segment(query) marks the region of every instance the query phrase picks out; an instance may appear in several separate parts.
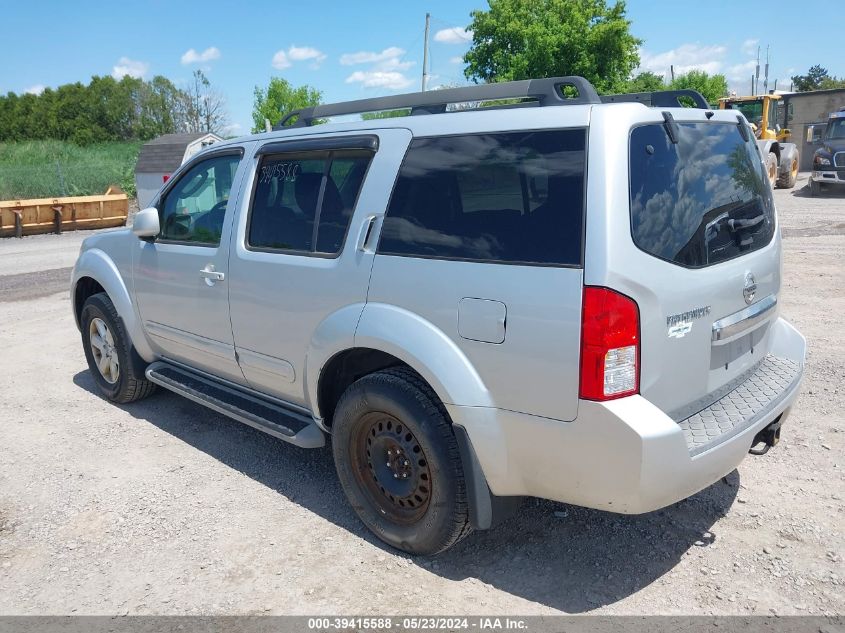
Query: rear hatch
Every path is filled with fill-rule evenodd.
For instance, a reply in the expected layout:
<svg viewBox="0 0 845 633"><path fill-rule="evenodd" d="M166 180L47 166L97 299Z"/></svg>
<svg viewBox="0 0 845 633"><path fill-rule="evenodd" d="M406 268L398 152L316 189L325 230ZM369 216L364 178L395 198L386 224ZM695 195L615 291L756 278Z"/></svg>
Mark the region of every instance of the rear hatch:
<svg viewBox="0 0 845 633"><path fill-rule="evenodd" d="M711 404L745 379L768 354L770 326L777 314L777 297L780 286L780 249L773 198L754 139L743 119L718 115L710 121L701 110L691 115L675 110L678 119L685 116L694 120L661 120L629 125L629 174L625 204L613 209L615 229L608 228L608 269L602 275L607 285L634 298L640 308L640 394L679 421ZM620 208L628 210L623 221ZM649 117L663 114L652 110Z"/></svg>

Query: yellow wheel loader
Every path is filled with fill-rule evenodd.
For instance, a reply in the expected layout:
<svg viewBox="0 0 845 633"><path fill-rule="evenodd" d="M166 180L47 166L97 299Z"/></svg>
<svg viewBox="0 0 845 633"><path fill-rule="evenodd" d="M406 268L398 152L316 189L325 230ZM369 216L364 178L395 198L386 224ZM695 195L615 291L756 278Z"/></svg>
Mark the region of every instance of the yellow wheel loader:
<svg viewBox="0 0 845 633"><path fill-rule="evenodd" d="M799 165L799 154L797 145L788 141L792 135L789 129L782 128L776 123L778 103L781 99L779 95L766 94L753 96L719 98L719 109L735 109L743 114L754 130L758 146L764 159L769 179L773 187L793 188L797 180Z"/></svg>

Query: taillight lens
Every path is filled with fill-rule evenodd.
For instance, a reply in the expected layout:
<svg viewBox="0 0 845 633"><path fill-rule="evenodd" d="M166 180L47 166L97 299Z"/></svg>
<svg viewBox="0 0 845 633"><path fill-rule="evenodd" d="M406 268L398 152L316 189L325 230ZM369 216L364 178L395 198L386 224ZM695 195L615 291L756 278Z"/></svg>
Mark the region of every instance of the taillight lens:
<svg viewBox="0 0 845 633"><path fill-rule="evenodd" d="M585 287L583 297L580 376L580 398L601 401L619 398L637 393L639 389L639 316L638 306L632 299L606 288L596 287Z"/></svg>

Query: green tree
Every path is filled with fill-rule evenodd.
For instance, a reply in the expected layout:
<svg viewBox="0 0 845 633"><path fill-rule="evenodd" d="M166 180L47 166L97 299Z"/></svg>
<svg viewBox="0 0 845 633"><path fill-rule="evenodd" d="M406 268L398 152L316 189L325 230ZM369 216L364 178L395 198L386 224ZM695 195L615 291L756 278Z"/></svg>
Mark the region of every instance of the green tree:
<svg viewBox="0 0 845 633"><path fill-rule="evenodd" d="M476 10L471 13L472 21L469 28L473 33L473 42L464 59L467 64L465 76L475 81L492 82L567 75L585 76L600 92L611 92L623 84L639 63L638 46L643 42L629 33L630 22L626 17L624 1L618 0L610 7L605 0L489 0L489 10Z"/></svg>
<svg viewBox="0 0 845 633"><path fill-rule="evenodd" d="M799 92L811 91L820 89L825 80L831 79L827 70L819 65L814 65L808 71L806 75L798 75L791 77L795 89Z"/></svg>
<svg viewBox="0 0 845 633"><path fill-rule="evenodd" d="M293 87L287 80L277 77L272 77L266 89L256 86L254 90L254 102L252 115L254 124L252 129L254 133L264 131L265 127L265 120L269 120L272 125L276 125L284 115L291 111L318 105L322 102L322 92L307 85Z"/></svg>
<svg viewBox="0 0 845 633"><path fill-rule="evenodd" d="M845 88L845 78L840 79L840 78L834 76L830 77L827 77L822 80L820 84L819 89L824 90Z"/></svg>
<svg viewBox="0 0 845 633"><path fill-rule="evenodd" d="M669 83L668 88L672 90L690 89L700 92L711 105L717 103L719 98L726 96L728 93L728 84L724 75L720 74L709 75L705 71L699 70L692 70L687 73L676 76L674 80Z"/></svg>
<svg viewBox="0 0 845 633"><path fill-rule="evenodd" d="M628 93L651 92L663 90L666 88L664 81L662 77L650 71L645 71L638 74L625 82L621 87L621 92Z"/></svg>

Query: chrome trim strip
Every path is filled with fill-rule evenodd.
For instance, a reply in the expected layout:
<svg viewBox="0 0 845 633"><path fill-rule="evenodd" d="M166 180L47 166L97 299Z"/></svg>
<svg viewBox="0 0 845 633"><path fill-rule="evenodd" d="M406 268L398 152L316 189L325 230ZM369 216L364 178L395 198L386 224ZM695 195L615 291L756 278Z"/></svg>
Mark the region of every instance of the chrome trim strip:
<svg viewBox="0 0 845 633"><path fill-rule="evenodd" d="M778 303L775 295L770 295L740 311L716 321L712 324L712 335L711 339L713 343L724 343L737 336L751 329L774 315L774 309Z"/></svg>

